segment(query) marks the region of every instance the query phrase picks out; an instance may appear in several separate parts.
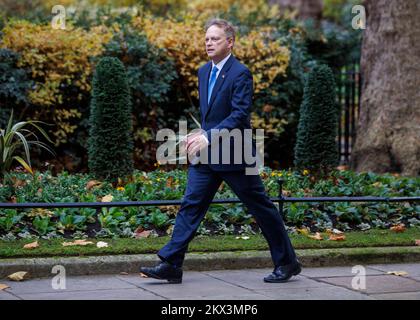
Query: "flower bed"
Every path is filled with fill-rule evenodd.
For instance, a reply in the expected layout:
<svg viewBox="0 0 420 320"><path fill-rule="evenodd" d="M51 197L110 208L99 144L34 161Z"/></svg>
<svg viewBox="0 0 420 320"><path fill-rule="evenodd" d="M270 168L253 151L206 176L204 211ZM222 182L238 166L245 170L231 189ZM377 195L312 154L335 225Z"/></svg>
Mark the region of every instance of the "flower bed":
<svg viewBox="0 0 420 320"><path fill-rule="evenodd" d="M171 233L177 212L178 206L148 207L104 208L96 214L96 210L91 208L29 209L20 210L4 209L0 210L0 236L2 240L35 237L51 238L64 237L136 237L145 230L150 230L152 235L165 235ZM136 171L129 182L115 186L107 182L94 180L89 175L81 174L71 175L65 172L57 176L52 176L49 172L37 173L33 176L23 173L12 173L9 177L10 181L0 186L0 202L80 202L165 200L182 199L186 183L186 172L182 170L165 171L157 169L151 172ZM420 225L420 203L370 203L328 202L324 203L285 203L284 208L286 224L291 233L301 228L307 228L313 232L335 228L343 231L376 228L388 229L394 225L402 223L408 227ZM308 172L276 171L266 168L261 174L266 190L271 197L278 196L278 179L283 179L284 196L302 197L317 196L420 196L420 178L401 177L391 174L357 173L350 171L334 171L327 179L317 180ZM201 235L224 234L251 234L260 232L252 216L242 204L213 204L210 208L198 231ZM222 184L215 198L232 198L237 197L226 184Z"/></svg>

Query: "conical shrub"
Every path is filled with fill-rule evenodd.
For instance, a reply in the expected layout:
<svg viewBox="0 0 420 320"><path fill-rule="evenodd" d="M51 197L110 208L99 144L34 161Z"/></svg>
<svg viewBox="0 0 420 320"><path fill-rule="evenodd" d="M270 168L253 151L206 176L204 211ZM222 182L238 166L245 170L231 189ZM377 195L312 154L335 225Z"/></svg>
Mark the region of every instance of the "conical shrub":
<svg viewBox="0 0 420 320"><path fill-rule="evenodd" d="M297 169L306 169L319 174L325 173L334 168L339 164L339 157L337 144L336 140L338 127L339 108L336 101L335 84L333 73L329 67L325 65L316 65L307 78L305 83L303 99L300 109L300 117L298 125L297 140L295 147L294 164Z"/></svg>
<svg viewBox="0 0 420 320"><path fill-rule="evenodd" d="M133 134L131 113L132 111L130 93L126 74L124 66L119 59L112 57L103 57L97 64L93 79L93 86L91 103L90 108L88 148L88 152L89 160L88 164L90 172L98 178L113 180L119 177L124 177L133 173Z"/></svg>

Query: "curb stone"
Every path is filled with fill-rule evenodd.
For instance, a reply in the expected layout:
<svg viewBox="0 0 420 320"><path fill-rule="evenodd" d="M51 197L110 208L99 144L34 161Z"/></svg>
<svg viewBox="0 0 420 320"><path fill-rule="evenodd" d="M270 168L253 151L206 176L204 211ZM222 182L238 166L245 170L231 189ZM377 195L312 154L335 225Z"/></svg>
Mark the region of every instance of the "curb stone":
<svg viewBox="0 0 420 320"><path fill-rule="evenodd" d="M74 257L64 257L0 259L0 280L15 272L26 271L33 278L52 277L51 269L56 265L61 265L65 267L66 275L72 276L85 275L132 273L138 273L139 266L154 266L159 260L155 254L139 254L133 255L92 256ZM420 261L420 247L370 247L364 248L306 249L295 251L304 267L350 266L360 264L380 264L414 262ZM187 254L184 265L184 270L202 271L211 270L259 268L273 268L269 251L232 251L234 252L192 253Z"/></svg>

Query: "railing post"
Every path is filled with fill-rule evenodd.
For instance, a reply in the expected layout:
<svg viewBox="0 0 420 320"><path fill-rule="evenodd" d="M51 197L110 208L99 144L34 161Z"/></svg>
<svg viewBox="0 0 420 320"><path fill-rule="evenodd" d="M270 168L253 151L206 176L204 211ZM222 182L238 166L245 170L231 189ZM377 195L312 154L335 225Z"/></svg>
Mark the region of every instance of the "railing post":
<svg viewBox="0 0 420 320"><path fill-rule="evenodd" d="M279 189L278 188L279 193L278 198L279 196L279 211L281 216L284 221L285 219L285 217L283 209L283 204L284 200L283 193L283 184L284 180L282 179L278 179L278 183Z"/></svg>
<svg viewBox="0 0 420 320"><path fill-rule="evenodd" d="M98 232L102 229L101 226L101 224L99 220L99 217L101 213L103 207L97 207L95 210L95 220L93 228L93 231Z"/></svg>

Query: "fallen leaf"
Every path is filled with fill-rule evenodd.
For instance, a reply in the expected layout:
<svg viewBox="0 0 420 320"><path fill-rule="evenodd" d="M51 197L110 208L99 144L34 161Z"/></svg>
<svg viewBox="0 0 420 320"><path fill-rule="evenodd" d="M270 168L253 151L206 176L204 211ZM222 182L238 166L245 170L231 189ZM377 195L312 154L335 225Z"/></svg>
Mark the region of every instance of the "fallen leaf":
<svg viewBox="0 0 420 320"><path fill-rule="evenodd" d="M9 279L13 281L21 281L25 280L29 278L29 276L28 272L22 271L11 274L11 275L8 276Z"/></svg>
<svg viewBox="0 0 420 320"><path fill-rule="evenodd" d="M84 246L92 244L94 244L93 242L84 240L83 239L81 240L76 240L73 242L63 242L62 245L65 246Z"/></svg>
<svg viewBox="0 0 420 320"><path fill-rule="evenodd" d="M416 239L415 241L415 245L418 246L420 246L420 239Z"/></svg>
<svg viewBox="0 0 420 320"><path fill-rule="evenodd" d="M316 232L315 235L308 235L309 238L316 240L323 240L323 239L322 235L318 232Z"/></svg>
<svg viewBox="0 0 420 320"><path fill-rule="evenodd" d="M108 247L108 243L101 241L100 241L95 245L99 248L101 248Z"/></svg>
<svg viewBox="0 0 420 320"><path fill-rule="evenodd" d="M395 232L403 232L407 229L406 228L404 224L400 224L396 225L390 228L390 230L394 231Z"/></svg>
<svg viewBox="0 0 420 320"><path fill-rule="evenodd" d="M345 239L345 235L343 234L330 234L329 236L329 240L334 241L344 241Z"/></svg>
<svg viewBox="0 0 420 320"><path fill-rule="evenodd" d="M326 233L330 235L330 234L341 235L345 233L337 229L326 229Z"/></svg>
<svg viewBox="0 0 420 320"><path fill-rule="evenodd" d="M175 179L171 176L169 177L168 178L166 182L166 187L171 188L172 188L174 180Z"/></svg>
<svg viewBox="0 0 420 320"><path fill-rule="evenodd" d="M91 181L87 182L86 187L87 190L89 190L93 188L95 186L101 185L101 182L96 180L89 180Z"/></svg>
<svg viewBox="0 0 420 320"><path fill-rule="evenodd" d="M140 273L140 276L143 278L148 278L148 276L142 273Z"/></svg>
<svg viewBox="0 0 420 320"><path fill-rule="evenodd" d="M299 234L308 235L309 235L309 230L306 228L302 228L300 229L296 229L296 230Z"/></svg>
<svg viewBox="0 0 420 320"><path fill-rule="evenodd" d="M341 166L337 166L337 170L342 171L348 170L349 167L346 165L339 165Z"/></svg>
<svg viewBox="0 0 420 320"><path fill-rule="evenodd" d="M16 188L25 186L28 183L24 180L13 178L11 178L15 181L14 182L13 186Z"/></svg>
<svg viewBox="0 0 420 320"><path fill-rule="evenodd" d="M130 275L126 272L120 272L120 275Z"/></svg>
<svg viewBox="0 0 420 320"><path fill-rule="evenodd" d="M237 236L236 239L240 239L247 240L251 237L245 236Z"/></svg>
<svg viewBox="0 0 420 320"><path fill-rule="evenodd" d="M404 271L390 271L388 272L387 273L387 274L399 276L408 276L408 273Z"/></svg>
<svg viewBox="0 0 420 320"><path fill-rule="evenodd" d="M107 195L103 197L102 196L101 202L112 202L113 198L113 196L111 195Z"/></svg>
<svg viewBox="0 0 420 320"><path fill-rule="evenodd" d="M137 232L135 230L135 238L148 238L150 236L151 232L151 230L143 230L145 231Z"/></svg>
<svg viewBox="0 0 420 320"><path fill-rule="evenodd" d="M10 287L4 284L1 284L0 282L0 291L5 289L10 288Z"/></svg>
<svg viewBox="0 0 420 320"><path fill-rule="evenodd" d="M39 245L38 241L37 241L30 243L23 246L24 249L33 249L39 247Z"/></svg>
<svg viewBox="0 0 420 320"><path fill-rule="evenodd" d="M171 235L173 233L174 225L170 225L166 231L167 236L168 235Z"/></svg>

